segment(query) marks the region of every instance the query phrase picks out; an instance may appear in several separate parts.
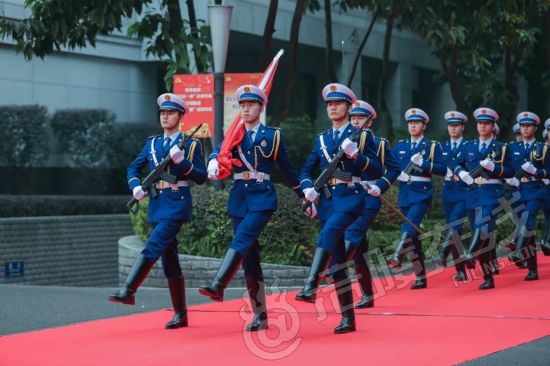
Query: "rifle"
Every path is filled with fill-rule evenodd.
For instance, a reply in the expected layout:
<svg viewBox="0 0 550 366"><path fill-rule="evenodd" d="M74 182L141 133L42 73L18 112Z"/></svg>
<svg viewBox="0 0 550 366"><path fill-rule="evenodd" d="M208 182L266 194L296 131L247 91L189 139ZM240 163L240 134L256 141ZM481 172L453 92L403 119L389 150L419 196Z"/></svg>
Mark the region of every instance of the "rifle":
<svg viewBox="0 0 550 366"><path fill-rule="evenodd" d="M470 176L475 180L476 178L481 177L488 179L489 178L488 173L489 172L480 165L479 165L471 172L469 172ZM471 188L475 188L478 186L475 182L470 185ZM495 157L494 151L491 156L493 158Z"/></svg>
<svg viewBox="0 0 550 366"><path fill-rule="evenodd" d="M423 235L424 233L410 220L405 216L389 201L384 197L382 195L378 196L378 198L403 220L416 230L419 235ZM368 182L364 182L365 184L365 188L368 190L372 189L372 187Z"/></svg>
<svg viewBox="0 0 550 366"><path fill-rule="evenodd" d="M148 192L151 197L156 198L158 195L157 189L154 185L158 180L163 180L174 185L177 181L177 177L165 171L172 160L168 152L162 159L158 165L142 180L142 189ZM139 201L133 197L125 204L131 213L136 214L139 208ZM194 129L190 135L188 135L183 139L177 145L180 150L184 148L189 139L202 127L202 123ZM137 205L135 209L132 206Z"/></svg>
<svg viewBox="0 0 550 366"><path fill-rule="evenodd" d="M409 176L409 180L407 182L408 185L412 184L412 179L410 179L411 173L414 171L420 173L422 173L422 169L411 161L410 160L407 166L403 172ZM421 155L425 155L425 151L423 150L422 149Z"/></svg>
<svg viewBox="0 0 550 366"><path fill-rule="evenodd" d="M332 177L339 179L350 181L352 180L352 174L349 172L344 172L338 167L345 154L340 145L338 151L332 160L316 179L313 186L316 192L321 192L321 189L324 189L325 195L330 199L331 194L329 189L326 186L327 181ZM372 118L370 115L361 128L356 129L350 139L352 142L356 142L365 127ZM302 206L302 211L306 211L313 203L307 200Z"/></svg>

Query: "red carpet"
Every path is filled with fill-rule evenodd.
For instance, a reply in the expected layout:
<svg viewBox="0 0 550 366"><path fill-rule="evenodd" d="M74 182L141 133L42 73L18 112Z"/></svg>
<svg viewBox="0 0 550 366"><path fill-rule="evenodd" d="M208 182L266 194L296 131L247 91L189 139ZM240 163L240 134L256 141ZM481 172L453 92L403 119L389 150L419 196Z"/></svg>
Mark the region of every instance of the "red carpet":
<svg viewBox="0 0 550 366"><path fill-rule="evenodd" d="M239 311L247 302L241 300L191 307L189 328L170 331L162 329L165 322L171 318L171 312L163 311L118 318L95 321L64 327L13 335L0 338L0 365L238 365L268 363L270 359L286 365L306 364L325 365L351 364L390 365L450 365L466 361L533 340L550 334L550 257L539 256L539 281L523 282L526 270L517 270L515 266L504 268L496 279L496 290L478 291L479 279L455 288L451 280L454 271L448 270L429 278L429 289L416 291L408 290L412 276L396 276L387 293L380 291L375 308L357 311L357 332L344 335L333 335L332 330L339 320L339 315L334 312L335 294L323 287L324 296L314 305L294 302L294 292L269 297L270 330L253 335L243 332L243 328L250 317L248 313L241 315ZM500 265L509 264L505 259ZM382 282L377 281L380 290Z"/></svg>

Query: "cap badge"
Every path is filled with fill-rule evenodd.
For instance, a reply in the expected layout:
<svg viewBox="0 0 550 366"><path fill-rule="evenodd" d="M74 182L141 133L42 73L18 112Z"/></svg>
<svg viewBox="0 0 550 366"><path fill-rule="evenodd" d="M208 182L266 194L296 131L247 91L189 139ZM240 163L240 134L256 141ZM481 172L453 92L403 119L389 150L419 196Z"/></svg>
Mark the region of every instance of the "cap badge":
<svg viewBox="0 0 550 366"><path fill-rule="evenodd" d="M250 89L247 85L247 87L244 87L244 92L246 93L250 93Z"/></svg>
<svg viewBox="0 0 550 366"><path fill-rule="evenodd" d="M164 98L166 102L170 102L171 100L171 99L170 95L166 94Z"/></svg>

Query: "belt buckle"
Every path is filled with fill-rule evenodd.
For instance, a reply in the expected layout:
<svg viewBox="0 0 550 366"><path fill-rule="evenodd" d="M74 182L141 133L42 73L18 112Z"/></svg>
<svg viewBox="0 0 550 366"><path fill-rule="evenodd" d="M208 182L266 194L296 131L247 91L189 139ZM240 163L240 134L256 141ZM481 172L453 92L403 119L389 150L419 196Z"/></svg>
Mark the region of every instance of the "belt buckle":
<svg viewBox="0 0 550 366"><path fill-rule="evenodd" d="M475 183L479 185L482 184L483 184L483 177L479 176L481 177L477 177L475 180Z"/></svg>
<svg viewBox="0 0 550 366"><path fill-rule="evenodd" d="M249 180L250 178L250 172L246 171L244 172L243 173L243 179L245 180Z"/></svg>
<svg viewBox="0 0 550 366"><path fill-rule="evenodd" d="M457 175L453 175L453 180L454 182L458 182L460 179Z"/></svg>
<svg viewBox="0 0 550 366"><path fill-rule="evenodd" d="M173 184L172 183L168 183L169 187L170 187L172 192L176 192L179 191L179 187L178 187L177 183Z"/></svg>
<svg viewBox="0 0 550 366"><path fill-rule="evenodd" d="M336 178L331 178L328 180L328 184L331 185L336 185Z"/></svg>
<svg viewBox="0 0 550 366"><path fill-rule="evenodd" d="M530 181L529 178L525 177L522 177L520 181L524 183L526 183Z"/></svg>

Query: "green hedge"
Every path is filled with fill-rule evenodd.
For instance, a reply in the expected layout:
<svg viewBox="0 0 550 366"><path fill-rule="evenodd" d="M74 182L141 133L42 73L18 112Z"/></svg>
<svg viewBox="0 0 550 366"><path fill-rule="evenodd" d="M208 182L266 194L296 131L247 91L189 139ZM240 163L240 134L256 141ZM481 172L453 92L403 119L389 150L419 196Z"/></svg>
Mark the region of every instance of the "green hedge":
<svg viewBox="0 0 550 366"><path fill-rule="evenodd" d="M77 215L106 214L119 214L128 212L125 205L130 196L68 196L46 195L0 195L0 217L17 217L40 216Z"/></svg>
<svg viewBox="0 0 550 366"><path fill-rule="evenodd" d="M264 230L260 238L262 252L261 257L263 262L297 265L309 265L315 245L315 241L319 229L317 224L310 221L300 210L300 201L292 190L284 186L277 184L278 200L278 209ZM226 211L229 189L217 191L209 186L197 186L192 188L193 200L193 222L184 225L178 236L180 253L212 257L223 257L232 239L232 227L231 220ZM140 202L140 209L137 215L131 215L136 235L145 241L151 233L151 228L147 221L147 200Z"/></svg>
<svg viewBox="0 0 550 366"><path fill-rule="evenodd" d="M112 113L106 110L98 109L91 109L89 110L66 110L58 111L52 116L51 125L54 133L57 138L61 151L69 156L71 166L80 167L105 167L109 165L108 141L114 130L116 116Z"/></svg>
<svg viewBox="0 0 550 366"><path fill-rule="evenodd" d="M36 105L27 105L23 106L0 106L0 165L7 166L25 167L41 165L48 154L48 142L47 131L48 115L45 107Z"/></svg>
<svg viewBox="0 0 550 366"><path fill-rule="evenodd" d="M111 168L126 168L131 161L136 157L143 147L148 136L162 133L162 129L157 122L150 122L146 123L116 123L106 140L107 150L107 159Z"/></svg>

